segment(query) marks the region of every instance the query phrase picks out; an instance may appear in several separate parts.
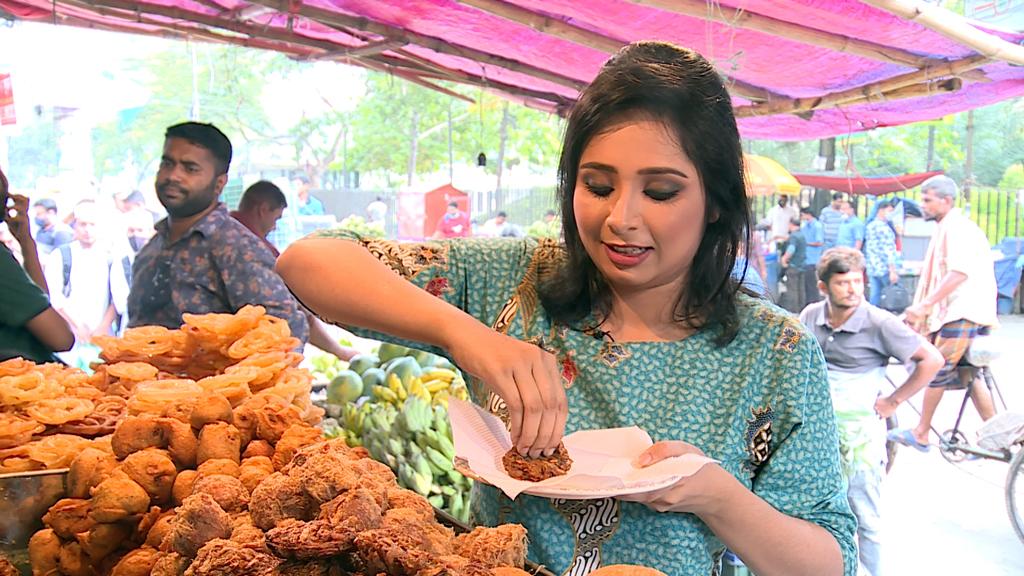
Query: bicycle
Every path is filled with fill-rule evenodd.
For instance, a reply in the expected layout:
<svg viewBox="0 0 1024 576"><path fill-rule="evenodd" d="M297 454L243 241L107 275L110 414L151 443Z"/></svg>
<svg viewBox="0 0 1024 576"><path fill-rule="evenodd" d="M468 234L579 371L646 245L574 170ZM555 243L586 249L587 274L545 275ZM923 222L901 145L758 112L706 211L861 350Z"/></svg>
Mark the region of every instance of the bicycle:
<svg viewBox="0 0 1024 576"><path fill-rule="evenodd" d="M944 459L955 465L971 457L1007 462L1009 467L1004 488L1005 501L1011 524L1018 538L1024 543L1024 448L1024 434L1020 433L1021 422L1024 422L1024 416L1008 412L1005 400L989 365L991 358L971 364L966 353L958 364L961 382L965 382L963 398L953 427L941 433L932 425L931 431L939 437L939 450ZM1002 438L992 438L999 435L998 431L980 441L978 445L972 444L960 428L961 423L974 386L983 381L992 397L994 406L996 397L1003 410L985 424L995 423L994 419L1002 417L1007 426ZM887 470L891 467L898 444L890 440L886 446L890 459ZM886 422L890 429L895 426L894 422ZM983 441L988 447L980 446Z"/></svg>

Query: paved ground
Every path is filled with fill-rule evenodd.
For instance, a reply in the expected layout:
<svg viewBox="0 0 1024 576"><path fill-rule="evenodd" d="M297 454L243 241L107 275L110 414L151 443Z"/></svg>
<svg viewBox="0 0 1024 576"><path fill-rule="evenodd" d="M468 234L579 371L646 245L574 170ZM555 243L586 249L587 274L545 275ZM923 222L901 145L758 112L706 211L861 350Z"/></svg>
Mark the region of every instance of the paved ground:
<svg viewBox="0 0 1024 576"><path fill-rule="evenodd" d="M885 545L886 576L919 575L1024 576L1024 543L1018 540L1010 524L1004 499L1004 488L1008 465L1001 462L984 460L953 465L945 460L934 446L930 452L924 454L909 448L901 449L885 486ZM1011 411L1024 411L1024 316L1002 317L1003 325L998 335L1005 340L1005 354L994 364L993 371ZM934 426L941 431L952 427L963 393L952 392L943 398ZM968 438L973 440L980 421L970 404L962 428L968 431ZM898 413L901 423L913 425L918 415L909 407L902 407ZM912 401L919 407L919 395Z"/></svg>

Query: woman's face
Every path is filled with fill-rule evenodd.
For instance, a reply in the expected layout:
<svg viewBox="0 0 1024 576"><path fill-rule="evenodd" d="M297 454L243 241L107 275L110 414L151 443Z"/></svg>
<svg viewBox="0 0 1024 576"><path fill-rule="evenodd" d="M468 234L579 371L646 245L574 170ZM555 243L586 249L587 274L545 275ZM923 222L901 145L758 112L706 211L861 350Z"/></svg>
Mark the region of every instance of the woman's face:
<svg viewBox="0 0 1024 576"><path fill-rule="evenodd" d="M645 120L621 123L595 136L584 149L580 161L573 201L576 222L582 243L597 268L609 284L618 291L647 290L670 286L677 290L683 281L701 241L705 224L705 191L696 168L669 130L661 122Z"/></svg>

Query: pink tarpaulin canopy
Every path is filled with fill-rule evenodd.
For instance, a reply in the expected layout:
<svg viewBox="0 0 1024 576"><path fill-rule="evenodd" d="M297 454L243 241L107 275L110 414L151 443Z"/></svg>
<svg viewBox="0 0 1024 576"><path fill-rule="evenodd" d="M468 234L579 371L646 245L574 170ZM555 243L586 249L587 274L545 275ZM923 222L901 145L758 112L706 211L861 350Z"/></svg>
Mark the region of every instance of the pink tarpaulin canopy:
<svg viewBox="0 0 1024 576"><path fill-rule="evenodd" d="M989 58L934 31L858 0L739 0L708 2L693 0L255 0L0 0L0 8L16 18L95 28L232 43L283 52L299 58L341 61L387 72L432 87L444 80L479 86L535 107L563 114L610 54L626 42L642 39L666 40L692 48L714 61L729 83L744 137L789 140L817 138L930 119L1024 95L1024 68ZM1024 35L979 29L1018 45Z"/></svg>

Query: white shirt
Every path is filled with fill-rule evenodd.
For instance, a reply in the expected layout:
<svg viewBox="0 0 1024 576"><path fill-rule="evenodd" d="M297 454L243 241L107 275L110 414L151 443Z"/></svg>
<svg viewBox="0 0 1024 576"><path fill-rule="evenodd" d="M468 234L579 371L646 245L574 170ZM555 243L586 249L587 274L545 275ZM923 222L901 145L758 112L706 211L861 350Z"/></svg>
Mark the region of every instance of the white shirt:
<svg viewBox="0 0 1024 576"><path fill-rule="evenodd" d="M44 274L50 291L51 305L71 316L75 322L91 331L99 326L110 303L110 257L106 248L97 243L87 250L77 240L69 244L71 256L70 285L71 289L68 297L64 296L63 258L60 250L55 250L47 256L44 269Z"/></svg>
<svg viewBox="0 0 1024 576"><path fill-rule="evenodd" d="M934 332L944 324L957 320L967 320L985 326L994 327L998 325L997 312L997 286L989 242L983 231L958 209L954 208L940 221L928 252L933 250L936 240L944 234L947 241L941 243L940 249L945 248L945 254L937 254L938 269L931 272L941 278L951 271L960 272L968 278L946 298L937 304L938 313L934 326L929 326L929 331ZM929 264L933 260L926 256L925 263Z"/></svg>
<svg viewBox="0 0 1024 576"><path fill-rule="evenodd" d="M784 208L778 205L773 206L767 213L767 218L771 225L771 233L772 239L779 238L787 238L789 235L789 227L791 220L799 217L799 212L795 206L791 204L787 204Z"/></svg>

